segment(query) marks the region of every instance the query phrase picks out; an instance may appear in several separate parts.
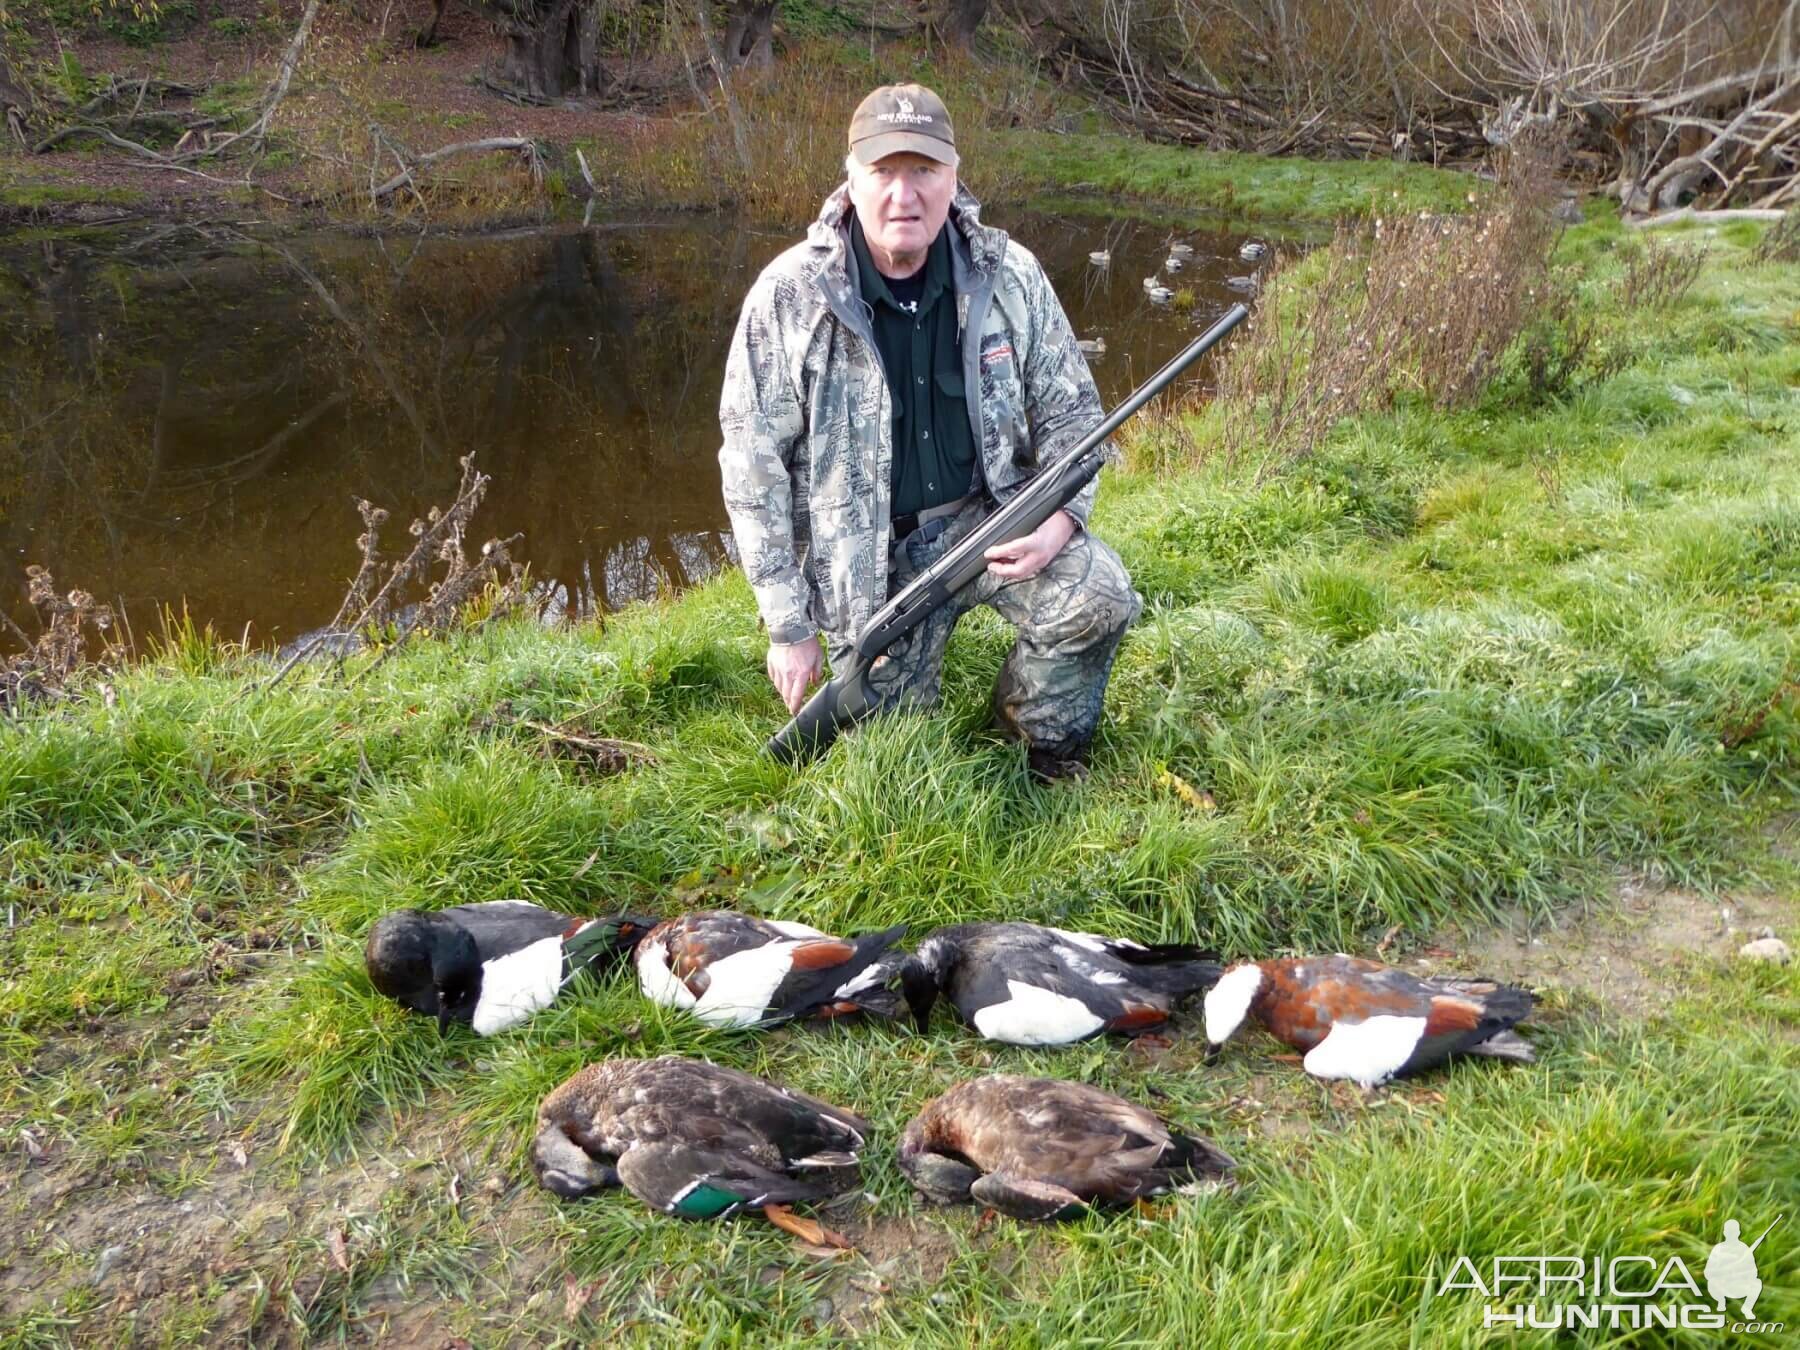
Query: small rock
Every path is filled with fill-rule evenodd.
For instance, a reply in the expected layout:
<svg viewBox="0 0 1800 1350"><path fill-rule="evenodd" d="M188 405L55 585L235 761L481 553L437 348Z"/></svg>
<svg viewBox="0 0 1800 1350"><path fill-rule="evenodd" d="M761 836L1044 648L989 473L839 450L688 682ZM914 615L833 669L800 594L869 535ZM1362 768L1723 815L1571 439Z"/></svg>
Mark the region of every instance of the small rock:
<svg viewBox="0 0 1800 1350"><path fill-rule="evenodd" d="M1745 944L1739 948L1739 956L1744 959L1781 964L1789 963L1792 955L1790 947L1782 939L1770 936L1759 938Z"/></svg>
<svg viewBox="0 0 1800 1350"><path fill-rule="evenodd" d="M1573 198L1564 198L1552 209L1552 219L1559 223L1571 225L1579 225L1585 220L1580 202Z"/></svg>
<svg viewBox="0 0 1800 1350"><path fill-rule="evenodd" d="M808 1314L815 1323L821 1324L831 1321L835 1311L835 1306L831 1298L820 1298L811 1307Z"/></svg>
<svg viewBox="0 0 1800 1350"><path fill-rule="evenodd" d="M501 1197L506 1191L506 1181L501 1175L491 1175L482 1183L482 1191L490 1197Z"/></svg>
<svg viewBox="0 0 1800 1350"><path fill-rule="evenodd" d="M96 1286L102 1283L125 1256L126 1248L120 1245L109 1245L102 1250L96 1263L95 1271L91 1283Z"/></svg>

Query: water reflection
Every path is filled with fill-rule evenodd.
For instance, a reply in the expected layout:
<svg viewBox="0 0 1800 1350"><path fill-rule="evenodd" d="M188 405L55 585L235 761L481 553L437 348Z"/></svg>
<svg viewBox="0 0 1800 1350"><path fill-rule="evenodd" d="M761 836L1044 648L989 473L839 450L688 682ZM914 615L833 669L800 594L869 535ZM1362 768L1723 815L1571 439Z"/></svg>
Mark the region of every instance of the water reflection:
<svg viewBox="0 0 1800 1350"><path fill-rule="evenodd" d="M392 508L389 550L401 547L404 522L454 494L459 456L472 450L494 483L474 525L479 537L517 533L552 614L574 619L704 579L733 557L717 481L717 396L729 334L749 280L793 237L691 217L409 240L328 235L260 240L231 231L166 226L132 234L0 239L0 536L7 610L29 627L23 566L32 561L122 607L141 636L164 604L232 633L277 643L330 619L357 564L355 496ZM1043 258L1081 337L1105 339L1094 367L1108 402L1127 391L1229 303L1241 236L1206 236L1136 220L1000 211L995 218ZM1150 304L1142 286L1179 237L1197 253L1167 284L1192 290L1192 310Z"/></svg>

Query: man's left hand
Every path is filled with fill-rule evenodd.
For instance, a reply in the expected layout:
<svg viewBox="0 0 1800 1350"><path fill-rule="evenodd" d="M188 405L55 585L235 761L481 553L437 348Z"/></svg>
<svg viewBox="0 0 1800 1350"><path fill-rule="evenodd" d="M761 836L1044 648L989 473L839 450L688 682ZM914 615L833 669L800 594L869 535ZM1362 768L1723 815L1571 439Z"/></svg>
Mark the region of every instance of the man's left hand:
<svg viewBox="0 0 1800 1350"><path fill-rule="evenodd" d="M1030 535L990 547L984 554L990 575L1006 580L1022 580L1035 576L1054 559L1067 543L1078 527L1074 519L1067 511L1058 510Z"/></svg>

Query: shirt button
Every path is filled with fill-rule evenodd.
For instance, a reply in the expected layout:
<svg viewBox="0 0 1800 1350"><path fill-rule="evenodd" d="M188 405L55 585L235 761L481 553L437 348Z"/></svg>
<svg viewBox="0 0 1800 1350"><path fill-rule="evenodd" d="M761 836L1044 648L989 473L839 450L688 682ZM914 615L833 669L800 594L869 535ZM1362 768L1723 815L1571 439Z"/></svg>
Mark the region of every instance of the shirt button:
<svg viewBox="0 0 1800 1350"><path fill-rule="evenodd" d="M921 386L925 384L925 379L922 375L917 378L917 383Z"/></svg>
<svg viewBox="0 0 1800 1350"><path fill-rule="evenodd" d="M928 441L930 436L929 431L922 431L922 439Z"/></svg>

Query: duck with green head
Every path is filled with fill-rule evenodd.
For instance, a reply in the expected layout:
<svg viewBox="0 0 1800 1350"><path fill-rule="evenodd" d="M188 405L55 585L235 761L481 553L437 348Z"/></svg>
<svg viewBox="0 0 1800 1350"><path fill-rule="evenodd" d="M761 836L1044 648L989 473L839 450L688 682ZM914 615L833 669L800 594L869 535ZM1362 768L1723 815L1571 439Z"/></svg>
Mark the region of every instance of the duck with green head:
<svg viewBox="0 0 1800 1350"><path fill-rule="evenodd" d="M826 1198L854 1187L860 1179L859 1155L871 1127L857 1115L805 1094L729 1068L673 1055L650 1060L614 1059L586 1066L547 1096L541 1104L531 1162L540 1184L566 1200L619 1185L657 1211L688 1219L723 1218L745 1210Z"/></svg>

